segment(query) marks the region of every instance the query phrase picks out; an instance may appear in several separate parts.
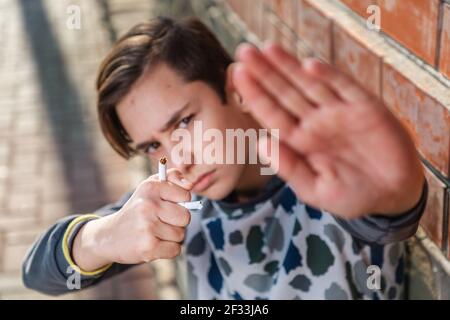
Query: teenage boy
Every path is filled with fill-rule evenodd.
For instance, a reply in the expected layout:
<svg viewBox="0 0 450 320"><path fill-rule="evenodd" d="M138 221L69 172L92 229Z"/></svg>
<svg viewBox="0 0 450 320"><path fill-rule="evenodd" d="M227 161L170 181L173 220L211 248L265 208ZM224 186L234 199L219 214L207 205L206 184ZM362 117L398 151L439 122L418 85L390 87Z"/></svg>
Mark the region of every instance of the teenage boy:
<svg viewBox="0 0 450 320"><path fill-rule="evenodd" d="M402 126L381 102L334 68L311 59L301 62L277 45L269 45L260 51L248 45L241 46L236 53L239 62L235 64L211 32L197 19L186 19L176 22L165 17L137 25L118 41L101 65L97 81L99 119L104 135L114 149L125 158L141 153L153 159L168 158L167 183L152 175L117 202L90 214L69 216L59 220L39 238L30 250L23 265L23 279L26 286L50 294L68 293L67 279L72 275L71 268L81 273L81 288L91 286L134 265L162 258L175 258L185 249L190 297L202 299L396 299L404 297L404 250L402 241L415 233L426 202L427 186L414 144ZM267 156L278 173L274 176L260 174L261 164L205 164L200 161L178 162L171 158L171 151L176 143L170 135L177 129L192 130L194 121L201 122L203 129L230 130L279 129L279 156ZM191 213L176 203L191 200L191 192L204 202L203 210ZM192 159L198 154L194 148L185 151Z"/></svg>

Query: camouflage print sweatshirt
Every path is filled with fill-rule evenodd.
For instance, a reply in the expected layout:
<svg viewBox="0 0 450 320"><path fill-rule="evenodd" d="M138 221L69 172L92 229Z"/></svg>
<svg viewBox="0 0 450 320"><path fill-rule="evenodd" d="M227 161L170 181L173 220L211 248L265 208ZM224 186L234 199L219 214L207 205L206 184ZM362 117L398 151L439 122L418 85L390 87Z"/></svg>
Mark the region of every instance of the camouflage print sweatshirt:
<svg viewBox="0 0 450 320"><path fill-rule="evenodd" d="M186 263L189 297L194 299L404 299L405 267L404 240L413 235L416 231L425 207L428 187L425 183L421 199L414 208L400 215L389 217L375 214L356 219L346 220L337 217L330 213L307 205L297 198L290 187L276 176L266 185L262 193L246 203L235 203L233 194L220 201L204 200L204 209L191 212L191 222L187 229L183 252ZM93 215L72 215L59 220L36 241L27 253L23 266L23 281L27 287L52 295L65 293L71 290L66 284L74 264L70 253L74 238L81 227L91 219L117 212L130 197L129 192L122 199L99 210ZM103 269L81 275L81 288L92 286L133 266L115 263Z"/></svg>

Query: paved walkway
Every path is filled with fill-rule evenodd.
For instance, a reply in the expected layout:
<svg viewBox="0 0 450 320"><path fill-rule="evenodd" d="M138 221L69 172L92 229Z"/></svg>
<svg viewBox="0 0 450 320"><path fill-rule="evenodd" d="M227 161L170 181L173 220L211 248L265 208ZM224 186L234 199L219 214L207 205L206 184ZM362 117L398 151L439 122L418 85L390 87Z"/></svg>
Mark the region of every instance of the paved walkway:
<svg viewBox="0 0 450 320"><path fill-rule="evenodd" d="M138 21L151 17L153 0L114 1L110 0L46 0L0 0L0 102L0 299L50 298L26 289L22 286L20 270L22 261L26 251L37 236L57 219L70 213L88 213L116 199L136 182L130 172L130 165L113 152L102 136L96 119L95 98L95 76L100 61L110 47L112 39ZM149 299L156 298L153 277L154 270L148 265L143 265L97 287L62 297L69 299L105 298L110 299L140 298ZM81 10L81 30L71 30L66 26L68 5L78 5Z"/></svg>

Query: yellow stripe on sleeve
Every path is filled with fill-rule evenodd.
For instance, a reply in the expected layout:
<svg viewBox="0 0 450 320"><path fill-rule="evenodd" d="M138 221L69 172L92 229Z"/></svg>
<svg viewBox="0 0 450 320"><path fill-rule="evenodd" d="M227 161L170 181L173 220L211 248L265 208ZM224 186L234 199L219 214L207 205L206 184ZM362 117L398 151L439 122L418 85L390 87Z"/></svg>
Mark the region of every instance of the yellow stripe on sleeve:
<svg viewBox="0 0 450 320"><path fill-rule="evenodd" d="M100 274L104 272L109 268L110 268L112 264L109 264L99 269L93 271L87 272L89 271L84 271L76 265L72 259L68 245L68 240L71 233L74 227L79 223L86 220L91 219L96 219L101 218L97 215L93 214L87 214L78 217L73 220L68 226L64 234L62 242L63 253L65 258L70 266L76 271L85 276L94 276Z"/></svg>

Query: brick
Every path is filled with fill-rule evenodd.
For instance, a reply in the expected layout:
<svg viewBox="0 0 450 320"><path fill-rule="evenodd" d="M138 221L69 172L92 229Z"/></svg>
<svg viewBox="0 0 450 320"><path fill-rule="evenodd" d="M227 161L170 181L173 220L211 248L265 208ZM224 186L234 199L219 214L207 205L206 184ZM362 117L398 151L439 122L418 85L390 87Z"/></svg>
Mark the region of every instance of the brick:
<svg viewBox="0 0 450 320"><path fill-rule="evenodd" d="M437 169L443 174L448 177L449 176L450 150L450 112L448 107L444 106L397 71L390 65L384 63L383 72L383 100L386 104L403 123L411 134L422 155Z"/></svg>
<svg viewBox="0 0 450 320"><path fill-rule="evenodd" d="M334 63L336 67L343 71L354 79L371 93L377 96L381 96L381 78L382 58L376 55L342 28L336 25L335 25L333 29L334 59Z"/></svg>
<svg viewBox="0 0 450 320"><path fill-rule="evenodd" d="M0 258L1 256L0 263L0 272L3 271L3 260L5 244L5 238L4 233L0 228ZM0 276L0 289L1 287L1 278ZM1 293L1 289L0 291Z"/></svg>
<svg viewBox="0 0 450 320"><path fill-rule="evenodd" d="M263 31L263 23L266 23L263 19L264 15L264 2L262 1L251 1L250 6L250 8L251 14L248 15L247 22L249 29L261 39L263 39L264 36Z"/></svg>
<svg viewBox="0 0 450 320"><path fill-rule="evenodd" d="M14 126L14 132L17 136L17 134L22 135L33 135L39 133L42 127L42 120L35 116L34 117L30 116L23 116L15 119Z"/></svg>
<svg viewBox="0 0 450 320"><path fill-rule="evenodd" d="M438 20L440 0L385 0L377 2L381 9L381 30L396 40L430 65L435 65L436 61L435 62L437 43Z"/></svg>
<svg viewBox="0 0 450 320"><path fill-rule="evenodd" d="M6 203L7 195L6 191L7 189L7 185L5 181L0 180L0 215L6 213Z"/></svg>
<svg viewBox="0 0 450 320"><path fill-rule="evenodd" d="M274 6L275 0L261 0L262 4L263 2L264 11L267 12L274 12Z"/></svg>
<svg viewBox="0 0 450 320"><path fill-rule="evenodd" d="M39 153L36 153L32 154L28 154L24 155L18 154L14 154L12 158L12 170L20 172L20 174L26 174L32 176L38 172L42 163L42 159L40 154Z"/></svg>
<svg viewBox="0 0 450 320"><path fill-rule="evenodd" d="M229 0L227 1L233 11L245 22L247 22L248 10L249 5L249 1L247 0Z"/></svg>
<svg viewBox="0 0 450 320"><path fill-rule="evenodd" d="M65 201L54 201L50 202L42 203L39 218L42 219L47 220L51 220L55 221L60 218L69 215L73 213L71 212L70 211L70 204Z"/></svg>
<svg viewBox="0 0 450 320"><path fill-rule="evenodd" d="M282 30L283 26L281 21L279 17L272 12L271 11L267 11L265 12L265 16L264 18L265 22L263 26L263 40L268 40L280 43L281 42L282 34Z"/></svg>
<svg viewBox="0 0 450 320"><path fill-rule="evenodd" d="M26 254L31 245L27 244L15 245L10 245L6 244L4 250L3 259L4 257L3 266L3 271L7 272L20 270Z"/></svg>
<svg viewBox="0 0 450 320"><path fill-rule="evenodd" d="M441 39L441 46L439 66L440 66L440 70L446 77L450 79L450 4L442 4L443 16L443 25Z"/></svg>
<svg viewBox="0 0 450 320"><path fill-rule="evenodd" d="M18 230L6 231L4 236L5 238L5 242L7 242L9 246L10 245L19 245L28 244L28 245L34 242L37 238L37 237L41 235L42 231L43 230L39 227L35 227L31 226L28 230Z"/></svg>
<svg viewBox="0 0 450 320"><path fill-rule="evenodd" d="M424 94L420 97L422 102L419 106L418 119L418 125L419 147L423 155L442 173L447 177L450 177L450 110L442 105L432 98Z"/></svg>
<svg viewBox="0 0 450 320"><path fill-rule="evenodd" d="M429 169L425 168L425 175L428 182L429 190L426 209L423 216L421 220L421 224L427 234L439 248L442 248L442 237L444 209L445 189L445 184L436 177Z"/></svg>
<svg viewBox="0 0 450 320"><path fill-rule="evenodd" d="M447 257L450 261L450 188L447 188L447 194L446 203L447 213L446 213L448 218L447 222L448 226L447 225L448 230L447 235Z"/></svg>
<svg viewBox="0 0 450 320"><path fill-rule="evenodd" d="M3 160L4 160L5 165L6 164L11 152L10 153L11 149L8 143L4 143L0 144L0 159ZM0 162L2 163L4 162Z"/></svg>
<svg viewBox="0 0 450 320"><path fill-rule="evenodd" d="M9 133L12 127L13 118L12 113L5 110L4 109L0 115L0 135L6 134ZM1 103L0 106L1 109L3 107Z"/></svg>
<svg viewBox="0 0 450 320"><path fill-rule="evenodd" d="M295 30L296 28L297 14L297 5L298 1L294 0L273 0L273 9L274 11L277 15L291 30Z"/></svg>
<svg viewBox="0 0 450 320"><path fill-rule="evenodd" d="M3 165L1 166L0 167L0 181L4 181L8 178L10 174L9 173L8 166L4 165Z"/></svg>
<svg viewBox="0 0 450 320"><path fill-rule="evenodd" d="M26 215L31 216L37 210L38 206L38 194L30 192L24 193L12 193L8 195L8 209L10 215Z"/></svg>
<svg viewBox="0 0 450 320"><path fill-rule="evenodd" d="M384 64L382 73L383 77L382 81L383 87L383 100L384 102L405 126L417 144L418 143L417 128L417 121L419 105L419 102L416 95L416 87L390 65Z"/></svg>
<svg viewBox="0 0 450 320"><path fill-rule="evenodd" d="M355 12L362 17L366 18L370 15L367 12L367 8L371 5L375 5L377 4L377 0L341 0L341 1Z"/></svg>
<svg viewBox="0 0 450 320"><path fill-rule="evenodd" d="M17 216L9 217L1 216L0 214L0 231L3 230L7 230L18 229L23 228L30 225L31 224L35 224L39 221L37 221L37 217L33 216Z"/></svg>
<svg viewBox="0 0 450 320"><path fill-rule="evenodd" d="M298 20L297 33L308 46L312 49L323 59L328 62L332 62L332 21L326 17L326 15L314 6L314 1L310 0L303 0L298 3L299 7L298 10Z"/></svg>
<svg viewBox="0 0 450 320"><path fill-rule="evenodd" d="M10 272L6 273L0 273L0 292L14 291L18 291L23 290L23 284L22 286L21 276L19 272Z"/></svg>

